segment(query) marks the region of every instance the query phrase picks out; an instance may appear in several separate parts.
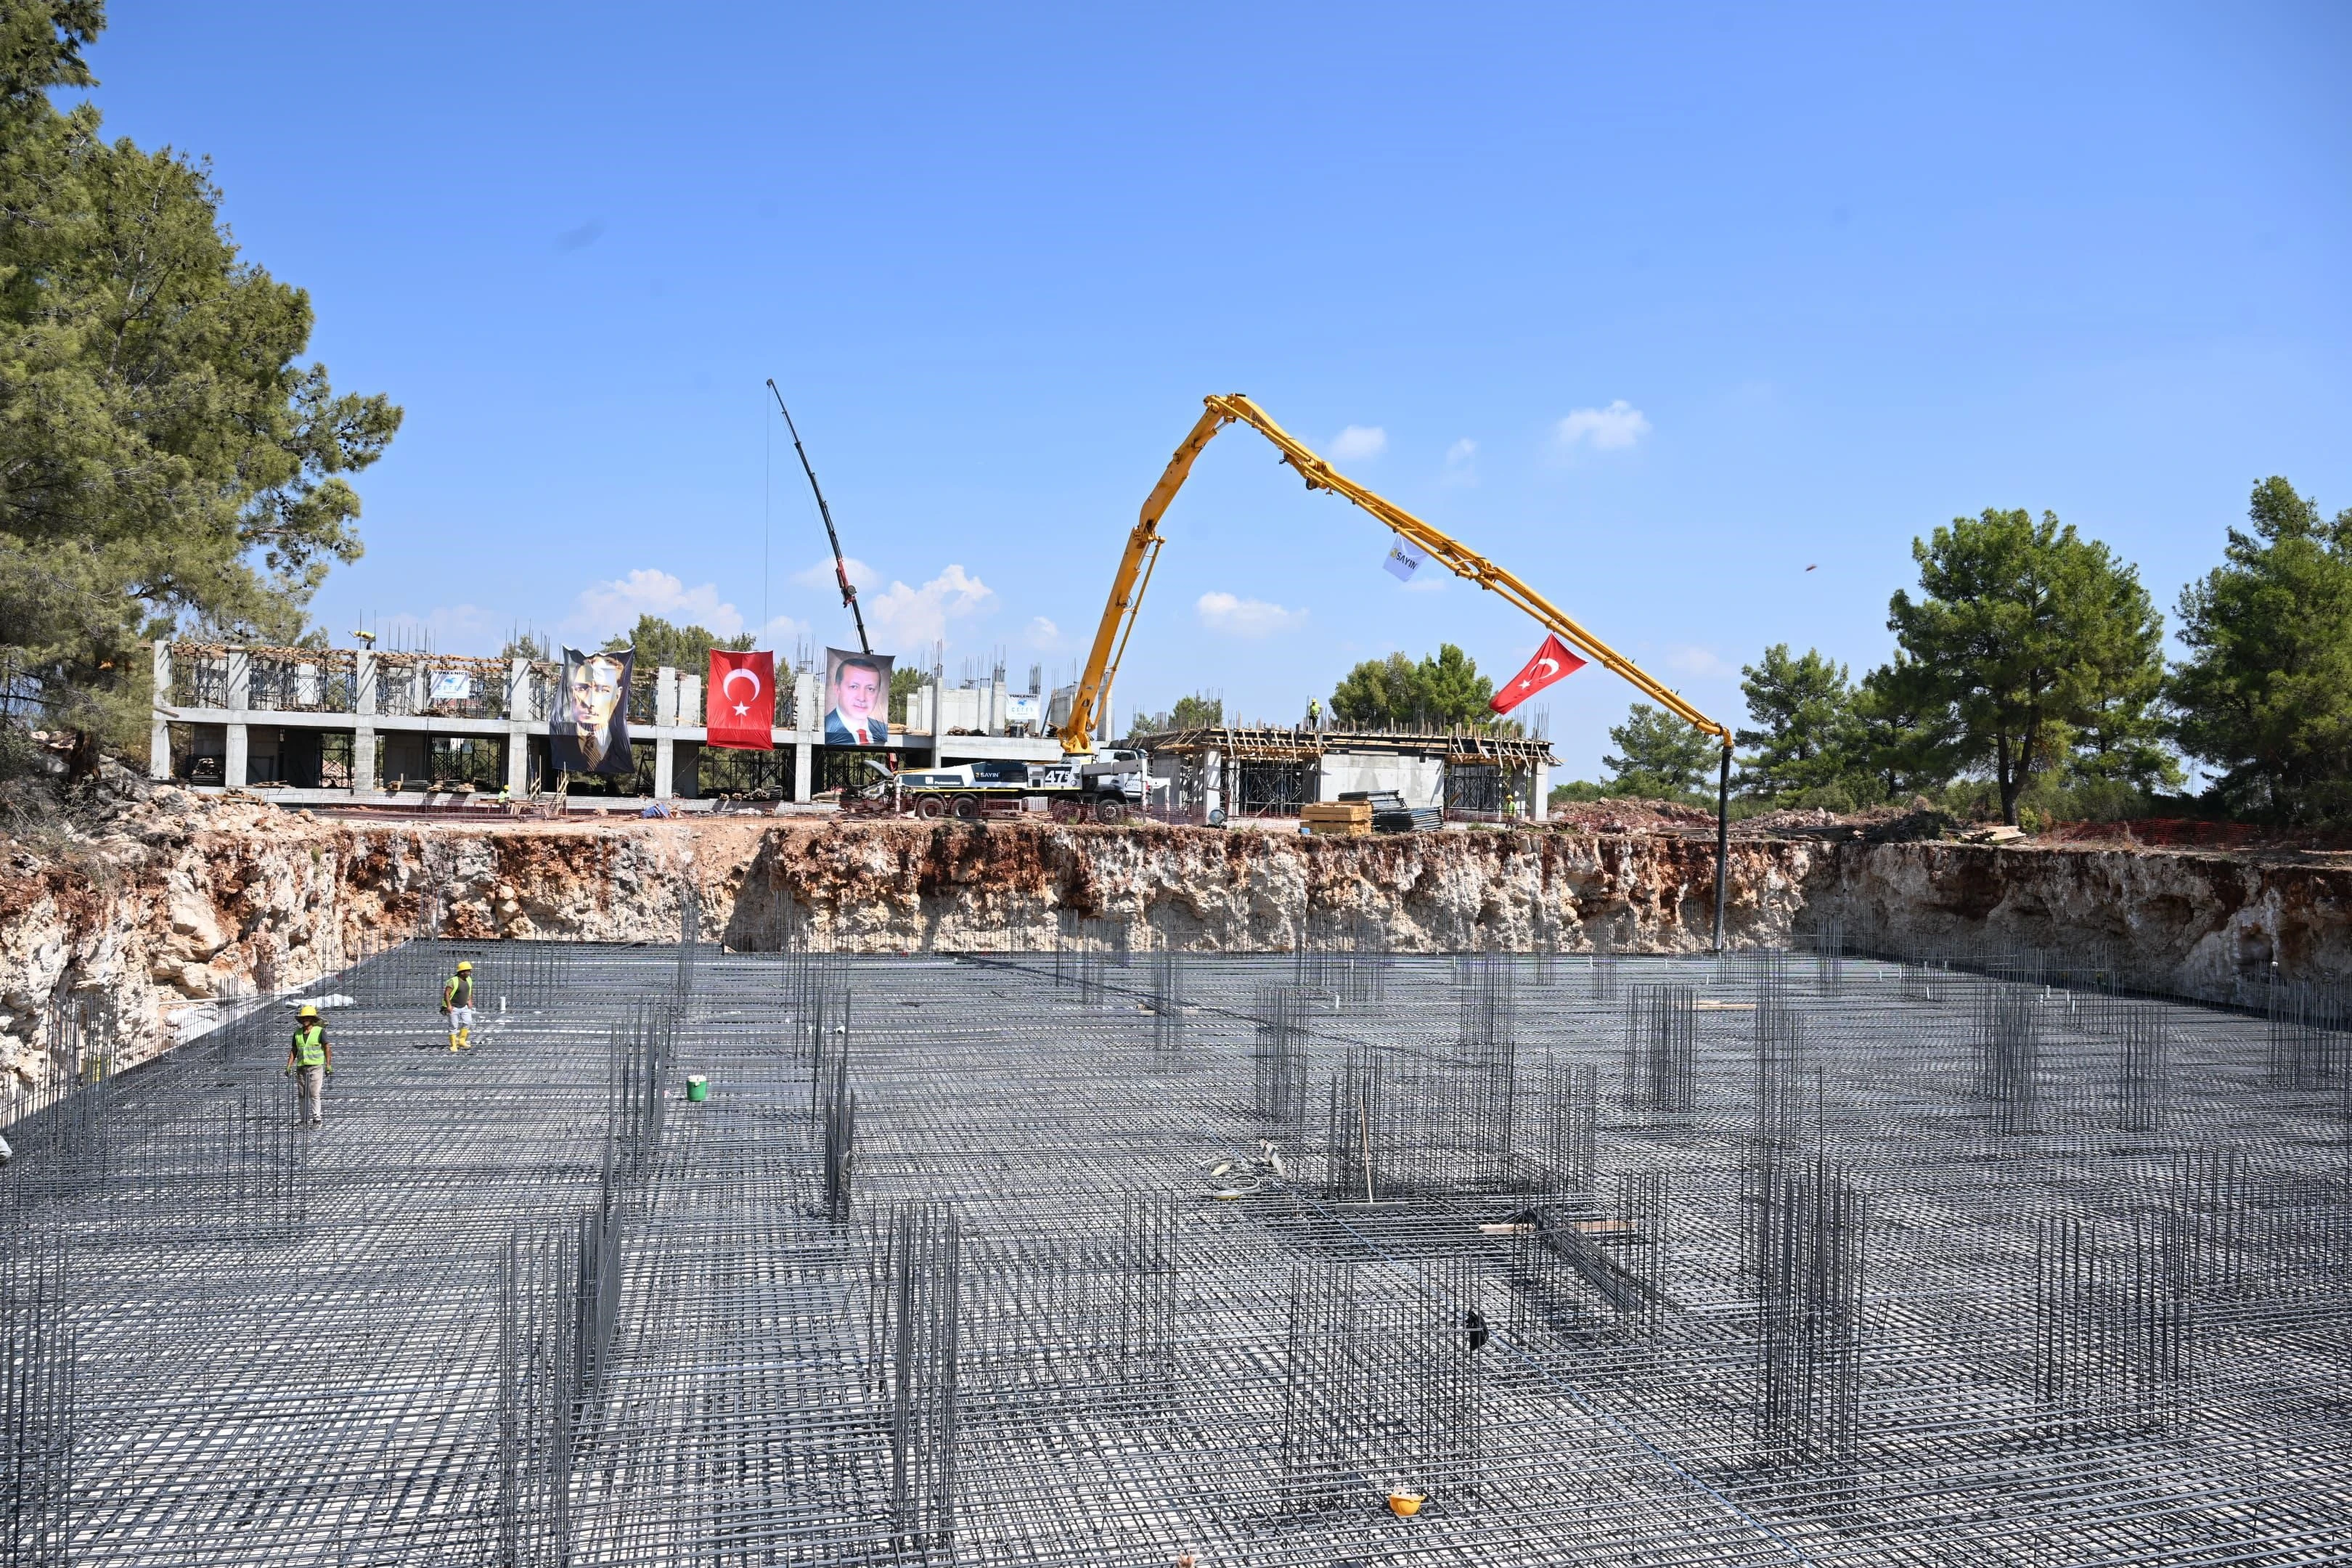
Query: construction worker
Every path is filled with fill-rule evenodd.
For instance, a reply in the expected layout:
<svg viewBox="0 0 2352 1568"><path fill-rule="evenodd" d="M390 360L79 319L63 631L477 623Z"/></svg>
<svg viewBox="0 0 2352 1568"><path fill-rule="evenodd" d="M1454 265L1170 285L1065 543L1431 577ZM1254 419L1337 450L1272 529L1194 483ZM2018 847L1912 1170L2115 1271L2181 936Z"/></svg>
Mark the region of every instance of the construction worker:
<svg viewBox="0 0 2352 1568"><path fill-rule="evenodd" d="M304 1003L299 1010L287 1060L286 1073L297 1077L298 1119L315 1128L322 1124L323 1078L332 1075L331 1052L316 1005ZM307 1118L299 1112L307 1105Z"/></svg>
<svg viewBox="0 0 2352 1568"><path fill-rule="evenodd" d="M449 1050L455 1052L470 1048L469 1032L473 1020L473 966L469 961L461 961L457 964L455 973L445 984L441 1010L447 1019Z"/></svg>

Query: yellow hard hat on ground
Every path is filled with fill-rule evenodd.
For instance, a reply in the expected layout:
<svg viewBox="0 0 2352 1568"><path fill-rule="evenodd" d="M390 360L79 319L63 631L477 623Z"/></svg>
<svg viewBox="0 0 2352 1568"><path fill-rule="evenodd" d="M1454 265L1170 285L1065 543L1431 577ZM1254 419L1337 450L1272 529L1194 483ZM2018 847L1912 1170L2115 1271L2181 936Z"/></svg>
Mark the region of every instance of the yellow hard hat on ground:
<svg viewBox="0 0 2352 1568"><path fill-rule="evenodd" d="M457 966L457 972L461 973L470 973L473 967L470 961L461 961Z"/></svg>
<svg viewBox="0 0 2352 1568"><path fill-rule="evenodd" d="M298 1011L298 1018L306 1019L316 1019L319 1016L319 1009L314 1004L303 1004Z"/></svg>

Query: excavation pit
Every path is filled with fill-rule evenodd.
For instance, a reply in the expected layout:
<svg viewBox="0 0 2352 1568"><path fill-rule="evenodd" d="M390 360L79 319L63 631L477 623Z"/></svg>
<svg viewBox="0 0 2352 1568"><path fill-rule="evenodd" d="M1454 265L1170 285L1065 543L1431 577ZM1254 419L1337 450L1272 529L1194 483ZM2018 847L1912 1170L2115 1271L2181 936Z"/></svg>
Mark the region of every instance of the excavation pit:
<svg viewBox="0 0 2352 1568"><path fill-rule="evenodd" d="M1714 959L1135 955L891 958L673 946L411 942L321 983L357 1000L327 1018L336 1062L321 1130L292 1126L282 1010L265 1011L18 1122L0 1187L17 1531L79 1563L1025 1562L1257 1563L2324 1562L2352 1531L2352 1103L2346 1034L2332 1022L2115 995L2040 968L2027 980L1762 952ZM475 1050L447 1053L439 979L462 952L481 986ZM1387 1510L1391 1492L1430 1500L1408 1526Z"/></svg>

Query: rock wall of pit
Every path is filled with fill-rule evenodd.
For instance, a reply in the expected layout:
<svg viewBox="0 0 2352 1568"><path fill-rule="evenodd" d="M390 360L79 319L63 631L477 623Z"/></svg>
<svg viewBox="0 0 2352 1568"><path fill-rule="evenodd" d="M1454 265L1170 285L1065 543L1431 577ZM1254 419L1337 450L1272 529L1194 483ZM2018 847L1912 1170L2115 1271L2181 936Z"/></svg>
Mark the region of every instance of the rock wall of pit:
<svg viewBox="0 0 2352 1568"><path fill-rule="evenodd" d="M788 939L848 952L1045 950L1076 921L1110 922L1131 945L1233 952L1287 950L1307 919L1370 928L1395 951L1528 950L1703 951L1711 938L1713 844L1675 836L1478 833L1339 839L1181 828L1035 825L787 824L767 819L483 826L344 822L160 788L59 839L20 834L0 843L0 1068L27 1081L47 1072L40 1037L62 1005L87 1016L131 1063L215 1017L222 995L301 985L430 924L457 937L675 941L688 887L697 890L703 936L743 950L772 950ZM1853 945L1898 952L2009 944L2105 958L2147 988L2228 999L2267 973L2328 983L2352 980L2352 872L2190 855L1785 839L1734 842L1728 935L1738 946L1781 943L1838 920Z"/></svg>
<svg viewBox="0 0 2352 1568"><path fill-rule="evenodd" d="M2257 1002L2271 977L2336 987L2352 982L2352 868L2200 854L2121 849L2013 847L1930 842L1832 845L1811 867L1798 931L1813 934L1838 920L1851 945L1899 953L2034 949L2084 967L2112 967L2130 986L2221 1002Z"/></svg>

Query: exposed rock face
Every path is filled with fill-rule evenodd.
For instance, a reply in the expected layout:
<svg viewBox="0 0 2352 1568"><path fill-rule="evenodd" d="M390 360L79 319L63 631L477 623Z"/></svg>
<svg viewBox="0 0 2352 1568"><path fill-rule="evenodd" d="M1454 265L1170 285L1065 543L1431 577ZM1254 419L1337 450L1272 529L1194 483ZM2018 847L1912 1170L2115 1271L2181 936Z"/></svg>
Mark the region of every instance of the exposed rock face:
<svg viewBox="0 0 2352 1568"><path fill-rule="evenodd" d="M1713 846L1675 837L1593 838L1537 834L1453 834L1347 839L1162 827L881 824L767 834L740 869L705 868L727 912L717 928L732 946L773 948L788 921L818 944L850 951L1047 949L1066 917L1114 922L1138 950L1154 942L1192 951L1263 951L1291 947L1306 917L1370 921L1396 951L1586 949L1599 931L1619 948L1694 952L1712 942ZM1801 901L1800 885L1819 849L1803 844L1735 845L1728 929L1743 945L1785 940Z"/></svg>
<svg viewBox="0 0 2352 1568"><path fill-rule="evenodd" d="M1369 922L1396 951L1589 949L1601 935L1621 951L1700 952L1712 937L1713 843L1697 836L1479 833L1344 839L1151 826L595 819L553 824L350 823L116 779L111 798L36 819L15 801L13 839L0 839L0 1070L29 1082L51 1071L40 1037L60 1005L88 1014L125 1065L155 1054L228 995L300 985L430 924L456 937L675 941L687 886L699 892L703 935L742 949L773 949L790 935L846 952L1039 950L1052 946L1067 918L1115 922L1131 943L1227 952L1288 949L1306 914ZM2254 865L2217 856L1764 838L1733 842L1728 936L1738 946L1779 943L1839 918L1854 945L1906 951L2010 942L2088 957L2102 942L2137 984L2225 998L2250 974L2338 981L2352 977L2352 870Z"/></svg>
<svg viewBox="0 0 2352 1568"><path fill-rule="evenodd" d="M1832 845L1814 870L1798 930L1809 931L1838 917L1853 944L1891 951L1961 950L1979 944L2036 948L2079 963L2110 963L2133 986L2218 1001L2247 1000L2272 977L2332 985L2352 981L2352 868L2288 863L2264 864L2220 855L2112 849L2002 847L1941 843L1866 845Z"/></svg>

